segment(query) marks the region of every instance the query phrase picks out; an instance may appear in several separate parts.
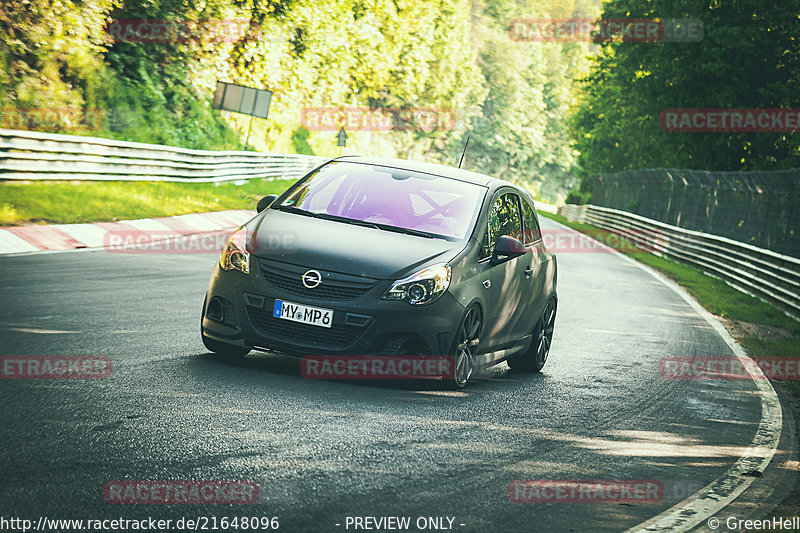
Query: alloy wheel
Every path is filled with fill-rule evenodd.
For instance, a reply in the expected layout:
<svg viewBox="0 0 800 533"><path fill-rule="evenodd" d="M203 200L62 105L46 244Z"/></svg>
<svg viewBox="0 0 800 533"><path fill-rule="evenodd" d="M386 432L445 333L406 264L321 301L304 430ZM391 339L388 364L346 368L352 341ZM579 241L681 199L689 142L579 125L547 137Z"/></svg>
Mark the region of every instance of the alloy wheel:
<svg viewBox="0 0 800 533"><path fill-rule="evenodd" d="M547 304L543 313L541 321L542 326L539 330L538 335L538 342L536 356L537 367L541 368L545 363L549 354L553 336L556 313L555 303L551 299Z"/></svg>
<svg viewBox="0 0 800 533"><path fill-rule="evenodd" d="M479 337L482 323L480 310L476 307L472 307L467 312L458 330L455 358L454 379L455 385L459 388L464 387L471 377L474 371L474 359L479 343Z"/></svg>

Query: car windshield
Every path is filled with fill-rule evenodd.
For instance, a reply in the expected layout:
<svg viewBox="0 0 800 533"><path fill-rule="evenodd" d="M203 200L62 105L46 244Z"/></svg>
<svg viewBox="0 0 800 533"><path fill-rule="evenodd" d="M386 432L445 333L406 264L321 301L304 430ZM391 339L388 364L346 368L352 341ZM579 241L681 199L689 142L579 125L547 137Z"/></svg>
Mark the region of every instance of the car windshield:
<svg viewBox="0 0 800 533"><path fill-rule="evenodd" d="M486 188L466 182L407 170L359 163L331 162L291 189L285 199L273 208L293 211L301 210L311 215L364 223L386 230L404 231L414 234L454 240L465 240L474 225Z"/></svg>

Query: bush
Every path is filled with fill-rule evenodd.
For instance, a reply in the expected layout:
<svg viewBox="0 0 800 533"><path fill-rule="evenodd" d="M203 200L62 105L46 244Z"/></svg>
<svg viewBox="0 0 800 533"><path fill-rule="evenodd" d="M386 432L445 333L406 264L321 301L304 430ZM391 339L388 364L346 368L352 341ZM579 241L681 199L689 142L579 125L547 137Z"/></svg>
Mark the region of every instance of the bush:
<svg viewBox="0 0 800 533"><path fill-rule="evenodd" d="M566 204L584 205L588 203L591 197L591 193L573 189L568 194L566 198Z"/></svg>
<svg viewBox="0 0 800 533"><path fill-rule="evenodd" d="M308 155L316 155L308 142L309 132L305 127L300 127L292 132L291 140L293 144L296 153Z"/></svg>

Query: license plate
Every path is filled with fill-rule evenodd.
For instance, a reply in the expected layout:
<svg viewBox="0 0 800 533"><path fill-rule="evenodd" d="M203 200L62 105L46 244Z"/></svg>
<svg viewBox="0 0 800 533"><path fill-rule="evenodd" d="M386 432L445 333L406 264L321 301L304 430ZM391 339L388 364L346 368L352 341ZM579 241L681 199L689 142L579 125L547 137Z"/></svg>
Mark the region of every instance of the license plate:
<svg viewBox="0 0 800 533"><path fill-rule="evenodd" d="M280 300L275 300L273 315L276 318L284 319L306 324L330 328L332 327L333 310L329 309L313 307Z"/></svg>

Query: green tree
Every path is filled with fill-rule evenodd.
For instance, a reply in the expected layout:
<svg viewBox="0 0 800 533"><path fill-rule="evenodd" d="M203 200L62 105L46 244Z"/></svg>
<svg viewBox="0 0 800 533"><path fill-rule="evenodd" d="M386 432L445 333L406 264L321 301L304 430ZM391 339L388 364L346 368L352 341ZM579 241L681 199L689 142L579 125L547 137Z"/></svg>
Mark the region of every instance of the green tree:
<svg viewBox="0 0 800 533"><path fill-rule="evenodd" d="M692 18L703 22L705 34L701 42L610 42L601 44L590 75L585 79L580 103L572 121L574 145L580 153L578 163L583 175L637 168L672 167L710 170L773 169L800 166L800 134L773 132L711 133L662 132L659 121L661 111L668 108L797 108L800 85L800 17L796 2L784 0L764 3L757 0L739 0L735 2L678 0L610 0L604 7L603 18Z"/></svg>
<svg viewBox="0 0 800 533"><path fill-rule="evenodd" d="M553 201L562 199L574 180L572 173L576 154L570 143L570 134L565 121L576 94L575 80L586 74L590 49L589 42L520 42L511 39L509 29L513 20L530 18L551 19L594 18L599 12L599 1L577 0L564 2L538 3L533 7L509 0L491 0L484 5L473 29L480 54L478 62L486 91L485 98L475 101L466 118L466 132L471 138L464 166L526 185L541 197ZM450 141L446 162L458 161L466 137L458 132Z"/></svg>

